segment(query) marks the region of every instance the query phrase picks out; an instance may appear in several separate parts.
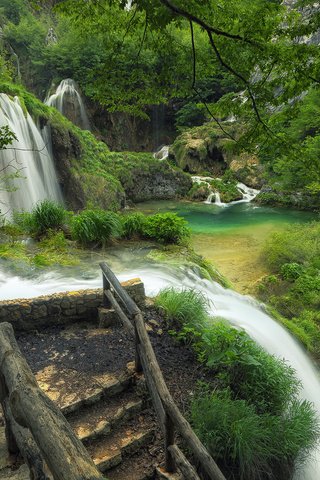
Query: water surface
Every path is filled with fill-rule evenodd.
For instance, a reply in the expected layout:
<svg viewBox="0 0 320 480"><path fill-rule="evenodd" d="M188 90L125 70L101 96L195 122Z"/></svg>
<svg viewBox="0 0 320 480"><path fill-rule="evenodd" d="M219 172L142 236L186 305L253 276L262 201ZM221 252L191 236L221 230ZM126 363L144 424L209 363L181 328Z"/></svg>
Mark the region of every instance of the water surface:
<svg viewBox="0 0 320 480"><path fill-rule="evenodd" d="M272 233L284 229L288 224L303 223L319 218L317 214L309 212L255 205L251 203L242 203L221 207L200 203L165 201L149 202L139 205L139 210L148 213L152 213L169 211L175 212L187 220L192 230L192 243L196 252L202 255L216 265L221 272L229 279L237 290L243 293L252 292L256 283L268 273L261 254L265 241Z"/></svg>

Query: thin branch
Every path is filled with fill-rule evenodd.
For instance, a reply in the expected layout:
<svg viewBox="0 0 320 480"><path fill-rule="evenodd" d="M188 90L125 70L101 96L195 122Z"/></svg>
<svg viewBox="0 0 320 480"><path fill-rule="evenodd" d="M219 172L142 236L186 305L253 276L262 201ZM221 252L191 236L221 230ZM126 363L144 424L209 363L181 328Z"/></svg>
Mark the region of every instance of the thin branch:
<svg viewBox="0 0 320 480"><path fill-rule="evenodd" d="M160 2L172 11L177 14L182 16L188 20L196 23L207 31L215 34L221 36L235 40L244 42L255 46L259 46L259 44L243 37L239 35L229 33L213 27L209 25L201 19L181 8L176 6L177 5L172 4L170 0L160 0Z"/></svg>
<svg viewBox="0 0 320 480"><path fill-rule="evenodd" d="M206 102L202 97L201 93L198 91L195 85L196 83L196 53L194 37L193 23L190 19L189 23L190 25L191 40L192 46L193 71L192 86L193 91L195 92L211 117L217 124L224 134L234 141L237 142L237 140L228 132L225 129L219 120L213 115Z"/></svg>
<svg viewBox="0 0 320 480"><path fill-rule="evenodd" d="M248 94L250 98L253 109L259 122L263 125L266 130L270 130L269 128L263 120L260 114L254 95L252 91L248 80L241 74L235 70L223 60L219 51L216 46L211 32L207 32L209 39L211 45L220 64L227 70L242 81L246 87Z"/></svg>
<svg viewBox="0 0 320 480"><path fill-rule="evenodd" d="M147 12L146 14L145 21L145 25L143 34L141 42L138 53L136 59L138 59L140 55L146 36L147 29L148 25L148 21Z"/></svg>

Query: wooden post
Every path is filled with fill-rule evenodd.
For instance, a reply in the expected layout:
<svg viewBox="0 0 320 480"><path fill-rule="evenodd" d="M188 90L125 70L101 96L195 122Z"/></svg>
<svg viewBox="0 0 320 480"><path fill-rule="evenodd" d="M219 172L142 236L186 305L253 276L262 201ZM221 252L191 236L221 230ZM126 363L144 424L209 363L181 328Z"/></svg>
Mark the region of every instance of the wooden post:
<svg viewBox="0 0 320 480"><path fill-rule="evenodd" d="M98 470L81 442L74 433L59 409L40 389L25 359L22 355L15 339L12 326L8 323L0 323L0 367L8 390L10 410L15 421L22 427L29 429L52 475L55 480L103 480L103 476Z"/></svg>
<svg viewBox="0 0 320 480"><path fill-rule="evenodd" d="M140 373L143 371L143 367L140 356L139 347L140 341L136 325L136 316L137 315L133 316L134 327L135 337L135 371L136 373Z"/></svg>
<svg viewBox="0 0 320 480"><path fill-rule="evenodd" d="M106 291L110 290L110 284L103 272L102 274L103 290L103 307L109 309L111 308L111 304L110 301L105 294L105 290Z"/></svg>
<svg viewBox="0 0 320 480"><path fill-rule="evenodd" d="M173 457L169 449L175 442L175 432L174 425L171 419L168 414L166 414L165 419L165 458L166 468L167 472L176 472L176 465Z"/></svg>
<svg viewBox="0 0 320 480"><path fill-rule="evenodd" d="M14 454L19 454L19 449L16 442L12 429L12 418L9 414L8 409L8 393L4 377L0 372L0 400L2 408L5 421L5 435L8 449L9 453Z"/></svg>

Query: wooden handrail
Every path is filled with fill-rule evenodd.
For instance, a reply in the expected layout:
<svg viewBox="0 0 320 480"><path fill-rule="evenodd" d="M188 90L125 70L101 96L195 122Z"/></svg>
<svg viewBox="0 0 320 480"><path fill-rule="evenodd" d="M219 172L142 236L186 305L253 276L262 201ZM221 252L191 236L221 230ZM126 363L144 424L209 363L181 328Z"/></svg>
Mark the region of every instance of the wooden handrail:
<svg viewBox="0 0 320 480"><path fill-rule="evenodd" d="M44 393L39 387L33 374L27 362L23 356L16 341L11 323L0 323L0 400L3 407L6 423L6 431L9 450L21 450L21 454L25 457L34 480L44 480L48 478L43 467L43 458L55 480L100 480L104 478L94 464L86 449L74 433L60 410Z"/></svg>
<svg viewBox="0 0 320 480"><path fill-rule="evenodd" d="M213 459L194 432L187 420L183 416L174 401L167 387L157 360L147 332L142 314L139 308L123 288L118 280L110 269L104 262L100 264L103 274L103 280L104 290L108 290L107 298L110 300L110 294L116 293L129 314L133 323L137 356L136 357L136 370L139 371L142 369L145 375L146 381L159 422L164 433L165 441L166 467L167 471L176 471L178 466L186 479L193 480L200 480L195 470L175 443L175 428L185 442L186 446L191 450L196 460L201 466L204 472L209 476L210 480L226 480L224 476Z"/></svg>

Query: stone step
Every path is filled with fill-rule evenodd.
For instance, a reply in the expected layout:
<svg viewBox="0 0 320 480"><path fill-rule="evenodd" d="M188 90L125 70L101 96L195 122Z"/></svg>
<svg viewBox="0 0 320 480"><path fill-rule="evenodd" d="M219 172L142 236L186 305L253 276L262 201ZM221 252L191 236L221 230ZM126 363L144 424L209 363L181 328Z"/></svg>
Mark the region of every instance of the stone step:
<svg viewBox="0 0 320 480"><path fill-rule="evenodd" d="M146 416L141 415L127 422L123 425L119 426L110 433L105 436L89 442L87 448L95 463L102 472L105 472L118 465L128 456L131 456L148 443L152 442L154 435L154 429L152 420Z"/></svg>
<svg viewBox="0 0 320 480"><path fill-rule="evenodd" d="M69 401L67 401L60 407L64 415L68 416L70 414L77 411L86 406L93 405L95 404L105 397L112 397L122 392L132 384L133 376L129 371L117 377L113 375L106 375L100 378L98 386L93 391L92 388L89 392L79 393Z"/></svg>
<svg viewBox="0 0 320 480"><path fill-rule="evenodd" d="M144 447L134 454L130 456L125 458L122 463L115 467L110 469L107 474L108 480L150 480L154 479L155 472L155 468L157 464L157 459L149 453L148 448Z"/></svg>
<svg viewBox="0 0 320 480"><path fill-rule="evenodd" d="M93 440L100 436L107 435L114 428L130 418L142 409L143 401L136 393L133 387L116 396L109 398L104 398L97 403L86 406L74 413L68 416L68 420L77 435L81 441L86 442Z"/></svg>

